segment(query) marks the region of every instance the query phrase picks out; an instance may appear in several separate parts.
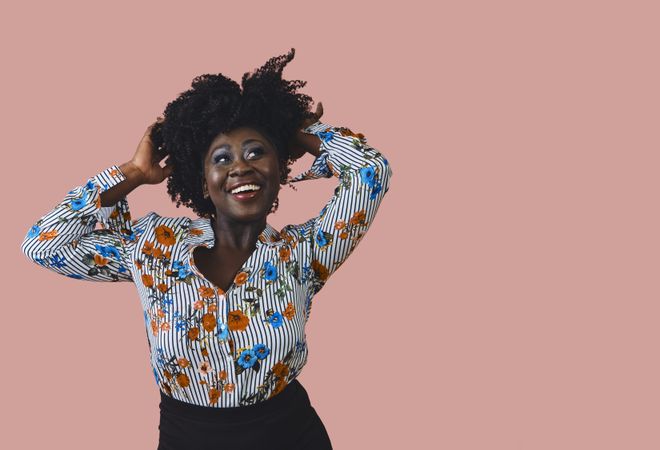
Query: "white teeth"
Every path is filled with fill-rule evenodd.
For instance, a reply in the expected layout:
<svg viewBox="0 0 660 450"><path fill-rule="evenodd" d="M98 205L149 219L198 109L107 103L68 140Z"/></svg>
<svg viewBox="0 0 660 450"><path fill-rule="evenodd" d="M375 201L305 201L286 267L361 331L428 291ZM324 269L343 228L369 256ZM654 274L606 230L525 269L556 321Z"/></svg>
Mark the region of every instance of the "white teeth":
<svg viewBox="0 0 660 450"><path fill-rule="evenodd" d="M259 190L260 186L252 184L246 184L248 185L243 185L231 191L232 194L234 194L245 191Z"/></svg>

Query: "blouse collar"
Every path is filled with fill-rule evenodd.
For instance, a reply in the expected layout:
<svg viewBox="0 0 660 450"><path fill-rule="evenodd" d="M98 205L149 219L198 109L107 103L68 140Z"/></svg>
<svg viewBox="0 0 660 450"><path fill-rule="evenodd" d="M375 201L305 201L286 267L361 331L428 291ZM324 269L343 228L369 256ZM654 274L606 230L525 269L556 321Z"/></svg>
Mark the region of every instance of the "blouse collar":
<svg viewBox="0 0 660 450"><path fill-rule="evenodd" d="M213 247L215 243L215 235L210 218L203 217L199 217L195 219L191 219L188 226L188 230L183 237L186 242L192 246L203 245L209 248ZM265 228L258 237L257 242L257 247L264 246L275 247L285 242L279 231L267 223Z"/></svg>

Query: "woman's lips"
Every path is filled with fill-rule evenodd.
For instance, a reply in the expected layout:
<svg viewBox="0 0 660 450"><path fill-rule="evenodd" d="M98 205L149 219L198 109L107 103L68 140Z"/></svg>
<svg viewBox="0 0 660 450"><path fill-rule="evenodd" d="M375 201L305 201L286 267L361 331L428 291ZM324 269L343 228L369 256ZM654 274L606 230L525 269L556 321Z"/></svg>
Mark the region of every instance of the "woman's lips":
<svg viewBox="0 0 660 450"><path fill-rule="evenodd" d="M256 197L261 191L261 189L258 190L250 192L242 192L235 194L229 194L237 200L242 201L247 201L252 199Z"/></svg>

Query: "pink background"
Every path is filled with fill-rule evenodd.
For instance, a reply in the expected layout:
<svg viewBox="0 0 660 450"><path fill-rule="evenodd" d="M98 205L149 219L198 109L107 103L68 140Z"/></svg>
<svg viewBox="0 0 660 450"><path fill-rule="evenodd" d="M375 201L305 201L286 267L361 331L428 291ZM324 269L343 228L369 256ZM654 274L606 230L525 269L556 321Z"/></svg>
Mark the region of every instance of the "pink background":
<svg viewBox="0 0 660 450"><path fill-rule="evenodd" d="M301 378L337 449L660 449L659 285L658 132L660 109L658 2L567 1L359 2L266 2L238 7L235 2L189 2L184 6L158 2L40 2L2 7L2 104L4 167L1 183L9 204L4 216L2 355L2 448L154 449L158 438L158 392L149 364L142 314L133 283L85 283L56 275L26 260L18 247L29 228L73 187L108 166L130 160L146 127L198 74L222 72L234 79L294 47L297 55L284 72L285 78L309 81L303 91L324 104L324 122L360 131L392 162L392 186L367 237L317 298L308 327L310 356ZM298 192L283 188L279 211L268 220L276 228L314 216L332 195L334 179L300 183ZM141 187L128 197L135 218L155 209L165 215L195 215L191 210L174 207L163 185ZM293 166L296 174L307 168L312 160L310 154Z"/></svg>

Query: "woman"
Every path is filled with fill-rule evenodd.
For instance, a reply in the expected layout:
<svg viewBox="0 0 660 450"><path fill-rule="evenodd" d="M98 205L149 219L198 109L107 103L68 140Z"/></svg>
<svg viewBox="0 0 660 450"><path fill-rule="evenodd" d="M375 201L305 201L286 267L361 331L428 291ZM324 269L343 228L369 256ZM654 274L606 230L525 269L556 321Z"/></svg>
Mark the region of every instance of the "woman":
<svg viewBox="0 0 660 450"><path fill-rule="evenodd" d="M313 114L309 109L312 98L295 91L306 82L282 80L282 69L295 56L293 48L288 54L271 59L254 73L244 75L241 86L220 74L195 77L190 90L183 92L147 130L130 162L111 166L67 193L63 201L35 223L26 235L21 248L31 260L55 272L83 281L134 281L142 303L153 372L161 394L159 449L332 449L328 434L297 377L307 360L305 329L314 297L354 249L369 228L388 188L392 170L382 154L367 144L364 135L318 121L324 112L320 102ZM333 196L314 218L276 230L266 221L268 213L276 211L281 184L334 176L339 180ZM198 218L162 216L153 211L132 221L126 195L137 187L166 180L171 199L196 211ZM290 163L307 153L316 157L309 171L288 179Z"/></svg>

